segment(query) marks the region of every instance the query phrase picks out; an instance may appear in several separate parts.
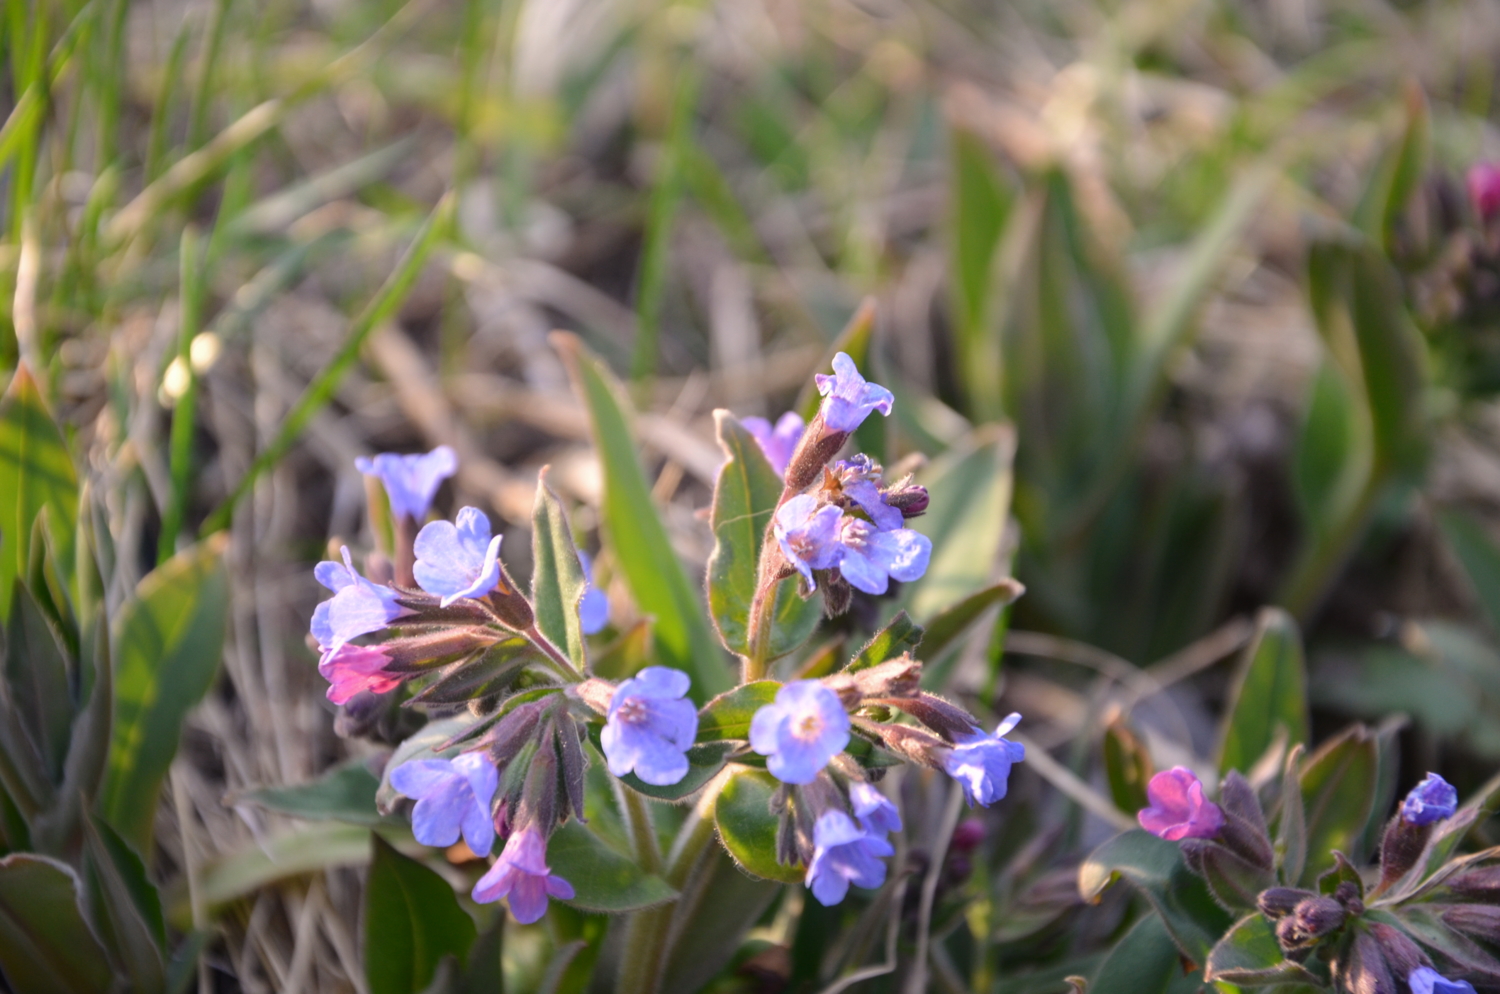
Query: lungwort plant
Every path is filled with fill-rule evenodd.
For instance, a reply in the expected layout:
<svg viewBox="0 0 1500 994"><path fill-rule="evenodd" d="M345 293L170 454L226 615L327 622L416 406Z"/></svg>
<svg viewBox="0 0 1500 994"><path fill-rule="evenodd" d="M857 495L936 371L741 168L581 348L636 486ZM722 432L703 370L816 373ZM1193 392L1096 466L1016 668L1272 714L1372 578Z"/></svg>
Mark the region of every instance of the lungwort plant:
<svg viewBox="0 0 1500 994"><path fill-rule="evenodd" d="M924 660L937 660L969 624L1020 592L1008 578L969 592L934 617L926 633L901 609L843 664L835 660L838 642L808 646L823 617L843 616L856 597L918 592L934 558L933 538L909 526L934 500L909 474L893 479L867 454L843 455L868 418L891 415L893 394L863 378L851 356L840 351L815 386L822 399L809 423L793 412L775 423L716 415L724 457L710 511L715 544L701 599L687 579L653 510L615 384L603 365L571 338L557 340L594 425L606 476L604 523L614 561L649 618L603 646L589 641L609 624L609 601L591 580L592 560L575 542L568 509L542 476L536 490L529 585L519 584L500 559L502 540L481 510L464 506L452 520L427 520L435 492L457 466L451 450L360 460L358 469L379 482L371 520L388 521L388 547L319 563L316 579L332 593L313 612L311 631L342 732L395 741L376 796L384 812L409 811L413 836L473 872L468 895L479 905L504 901L516 922L536 923L555 900L584 911L625 915L617 958L618 991L693 990L726 965L782 884L799 884L821 906L837 906L853 888L882 889L903 815L880 786L888 767L913 763L950 776L971 806L1004 799L1011 770L1026 750L1004 736L1020 719L1013 714L992 731L961 706L924 689ZM382 846L371 870L366 922L371 988L386 989L380 949L403 930L427 930L431 908L387 909L383 875L424 879L443 916L461 918L450 889L417 863ZM424 985L444 950L463 960L474 929L463 942L449 935L417 969Z"/></svg>

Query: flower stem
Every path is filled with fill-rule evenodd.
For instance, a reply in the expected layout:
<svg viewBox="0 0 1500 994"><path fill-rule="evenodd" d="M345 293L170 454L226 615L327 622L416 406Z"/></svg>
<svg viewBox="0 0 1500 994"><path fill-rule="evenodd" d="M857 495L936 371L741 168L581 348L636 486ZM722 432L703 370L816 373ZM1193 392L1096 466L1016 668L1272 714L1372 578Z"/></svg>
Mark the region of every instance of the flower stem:
<svg viewBox="0 0 1500 994"><path fill-rule="evenodd" d="M671 902L633 913L627 922L623 956L616 989L621 994L657 994L664 976L666 964L672 950L670 941L676 905ZM693 811L680 829L669 854L664 873L665 881L680 893L686 893L694 870L705 864L702 856L714 837L715 827L713 811L718 794L728 779L727 769L709 783L701 793ZM628 807L633 803L644 805L649 803L625 787L627 818L635 819ZM661 872L660 856L655 851L655 839L653 835L651 856L657 861L653 872ZM637 841L638 859L641 845Z"/></svg>
<svg viewBox="0 0 1500 994"><path fill-rule="evenodd" d="M583 675L552 642L533 625L522 633L547 656L565 678L577 682L584 679Z"/></svg>

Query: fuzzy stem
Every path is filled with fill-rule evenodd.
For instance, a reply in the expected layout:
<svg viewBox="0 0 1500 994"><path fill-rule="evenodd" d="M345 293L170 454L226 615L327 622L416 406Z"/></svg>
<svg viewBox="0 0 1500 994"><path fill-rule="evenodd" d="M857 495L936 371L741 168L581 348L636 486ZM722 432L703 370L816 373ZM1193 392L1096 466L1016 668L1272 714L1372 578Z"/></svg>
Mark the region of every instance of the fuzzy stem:
<svg viewBox="0 0 1500 994"><path fill-rule="evenodd" d="M551 661L565 678L574 682L582 681L585 677L552 642L533 625L521 633L547 655Z"/></svg>
<svg viewBox="0 0 1500 994"><path fill-rule="evenodd" d="M634 913L627 922L623 956L616 990L622 994L657 994L672 950L670 941L676 904L671 902ZM713 810L718 794L728 780L727 769L708 784L700 795L693 812L680 829L669 854L664 874L666 882L681 893L685 893L693 872L706 863L701 857L715 836ZM628 818L634 823L631 805L649 803L628 788L624 788ZM654 872L661 871L660 857L655 850L655 839L653 835L651 857L656 860ZM637 840L637 855L643 869L647 868Z"/></svg>

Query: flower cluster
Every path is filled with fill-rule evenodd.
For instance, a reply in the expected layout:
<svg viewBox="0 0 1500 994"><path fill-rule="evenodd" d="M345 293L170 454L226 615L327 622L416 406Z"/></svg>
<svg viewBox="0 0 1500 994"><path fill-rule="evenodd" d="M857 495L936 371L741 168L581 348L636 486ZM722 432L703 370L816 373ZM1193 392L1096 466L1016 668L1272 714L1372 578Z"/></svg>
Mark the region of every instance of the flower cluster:
<svg viewBox="0 0 1500 994"><path fill-rule="evenodd" d="M1148 806L1137 815L1143 828L1160 838L1178 843L1188 867L1205 881L1213 898L1235 915L1255 910L1271 924L1282 955L1292 965L1321 957L1337 991L1384 991L1417 994L1472 994L1474 988L1466 979L1453 979L1438 970L1425 947L1448 957L1455 973L1471 971L1481 962L1454 953L1500 938L1500 868L1484 866L1444 875L1440 904L1425 896L1422 914L1432 923L1414 932L1406 929L1406 920L1389 912L1411 894L1401 892L1400 881L1417 866L1434 828L1457 813L1457 790L1433 772L1406 795L1387 827L1381 846L1380 883L1367 893L1366 880L1342 852L1334 852L1334 869L1318 879L1316 891L1301 888L1302 858L1296 858L1290 876L1273 849L1257 794L1238 772L1230 771L1219 786L1219 804L1206 798L1204 784L1186 767L1156 773L1147 786ZM1282 809L1280 818L1303 818L1302 811Z"/></svg>
<svg viewBox="0 0 1500 994"><path fill-rule="evenodd" d="M835 905L854 887L882 886L902 815L877 786L885 766L906 760L952 776L970 805L989 805L1005 796L1012 765L1024 759L1024 747L1005 738L1020 717L1012 714L990 734L961 706L920 689L922 663L909 655L862 660L828 676L779 684L766 679L766 636L776 622L766 610L782 581L801 575L804 597L820 588L830 614L844 610L855 588L876 595L925 573L931 542L903 524L927 509L928 493L908 478L886 484L879 465L862 454L839 459L843 447L868 414L891 412L891 392L865 380L842 352L817 384L824 401L809 425L796 415L744 422L785 484L753 565L754 595L740 622L752 635L741 686L699 707L690 698L693 680L682 670L648 663L617 683L590 674L585 646L567 631L592 635L608 627L610 601L594 583L592 559L580 550L571 582L576 625L522 593L499 557L503 540L480 509L463 506L452 520L427 520L440 483L458 470L452 450L357 460L356 467L383 485L394 547L367 555L363 575L348 548L314 573L333 596L317 606L310 625L331 701L341 706L340 733L363 734L370 724L351 716L421 714L453 718L456 734L409 740L385 774L385 808L407 799L416 840L453 853L493 861L471 889L475 902L506 900L515 919L526 924L544 916L550 899L572 899L591 882L549 864L548 841L569 819L583 820L589 755L596 748L606 770L631 790L677 801L763 766L779 783L764 817L776 825L776 859L805 869L805 882L817 902ZM540 486L537 529L558 521L556 497ZM565 581L531 584L554 597ZM734 734L726 733L725 709L734 713ZM698 749L704 726L713 749Z"/></svg>

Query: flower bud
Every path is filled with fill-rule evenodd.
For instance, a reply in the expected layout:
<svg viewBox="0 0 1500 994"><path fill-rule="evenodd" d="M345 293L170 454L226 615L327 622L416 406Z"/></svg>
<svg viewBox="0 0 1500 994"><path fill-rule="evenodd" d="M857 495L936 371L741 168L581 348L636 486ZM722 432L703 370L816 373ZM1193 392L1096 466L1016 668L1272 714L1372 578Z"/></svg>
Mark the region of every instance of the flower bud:
<svg viewBox="0 0 1500 994"><path fill-rule="evenodd" d="M1429 825L1450 817L1456 812L1458 799L1456 789L1436 773L1429 772L1423 780L1403 800L1399 813L1402 820L1417 825Z"/></svg>
<svg viewBox="0 0 1500 994"><path fill-rule="evenodd" d="M911 761L934 768L941 768L943 755L948 751L947 743L928 732L906 725L882 724L874 727L881 738L882 745L888 750Z"/></svg>
<svg viewBox="0 0 1500 994"><path fill-rule="evenodd" d="M1220 806L1226 818L1219 834L1224 845L1251 866L1270 873L1274 866L1274 853L1261 807L1253 789L1240 773L1232 770L1224 778L1220 786Z"/></svg>
<svg viewBox="0 0 1500 994"><path fill-rule="evenodd" d="M912 518L922 515L929 506L929 494L924 486L913 484L909 475L881 492L887 504L900 510L905 518Z"/></svg>
<svg viewBox="0 0 1500 994"><path fill-rule="evenodd" d="M1399 989L1379 943L1370 932L1361 931L1345 949L1330 965L1337 990L1351 994L1398 994Z"/></svg>
<svg viewBox="0 0 1500 994"><path fill-rule="evenodd" d="M545 698L520 704L499 720L480 742L489 748L491 757L497 767L503 767L518 755L525 745L534 739L536 730L542 718L555 704L550 698Z"/></svg>
<svg viewBox="0 0 1500 994"><path fill-rule="evenodd" d="M831 618L840 616L848 611L853 597L853 589L837 570L816 571L819 586L822 590L825 616Z"/></svg>
<svg viewBox="0 0 1500 994"><path fill-rule="evenodd" d="M1280 887L1272 887L1263 891L1257 899L1257 907L1268 919L1277 920L1287 916L1303 900L1316 897L1314 893L1296 888Z"/></svg>
<svg viewBox="0 0 1500 994"><path fill-rule="evenodd" d="M535 615L531 604L519 591L516 585L502 564L500 582L489 594L487 600L502 623L518 632L527 632L535 627Z"/></svg>
<svg viewBox="0 0 1500 994"><path fill-rule="evenodd" d="M559 823L558 774L558 761L556 751L552 743L553 729L549 727L540 738L540 744L528 768L521 796L518 823L534 824L548 834Z"/></svg>
<svg viewBox="0 0 1500 994"><path fill-rule="evenodd" d="M923 692L914 697L891 700L886 702L916 719L950 742L957 742L972 734L977 726L977 722L965 709L933 694Z"/></svg>
<svg viewBox="0 0 1500 994"><path fill-rule="evenodd" d="M1384 923L1371 922L1364 925L1370 935L1378 944L1384 959L1395 976L1408 978L1413 971L1423 966L1431 966L1431 960L1414 941L1399 929Z"/></svg>
<svg viewBox="0 0 1500 994"><path fill-rule="evenodd" d="M334 721L334 731L340 738L364 738L375 737L394 704L392 695L374 693L370 691L359 691L340 706Z"/></svg>
<svg viewBox="0 0 1500 994"><path fill-rule="evenodd" d="M888 698L909 698L919 693L922 664L906 653L897 658L854 673L842 672L823 678L823 683L836 693L847 710L856 709L867 701L884 703Z"/></svg>
<svg viewBox="0 0 1500 994"><path fill-rule="evenodd" d="M1457 904L1446 907L1441 913L1442 920L1453 929L1485 942L1494 943L1500 940L1500 907L1483 904Z"/></svg>
<svg viewBox="0 0 1500 994"><path fill-rule="evenodd" d="M1276 926L1276 936L1284 949L1299 949L1315 944L1321 939L1342 927L1349 916L1344 906L1332 898L1319 896L1302 900L1293 909L1290 915L1281 919Z"/></svg>
<svg viewBox="0 0 1500 994"><path fill-rule="evenodd" d="M824 415L821 409L805 430L790 458L785 476L785 495L800 493L821 478L823 469L843 447L850 436L850 432L830 429L826 424Z"/></svg>
<svg viewBox="0 0 1500 994"><path fill-rule="evenodd" d="M612 700L617 688L615 684L595 677L591 677L569 688L567 693L576 697L600 715L607 715Z"/></svg>
<svg viewBox="0 0 1500 994"><path fill-rule="evenodd" d="M566 799L574 817L581 822L586 821L584 810L584 795L587 761L581 747L581 731L573 719L565 713L558 718L556 739L560 758ZM566 810L563 814L564 821L567 816Z"/></svg>
<svg viewBox="0 0 1500 994"><path fill-rule="evenodd" d="M1382 839L1380 853L1381 878L1379 889L1383 890L1393 884L1403 876L1415 865L1424 849L1431 832L1431 824L1415 824L1398 813L1388 824Z"/></svg>
<svg viewBox="0 0 1500 994"><path fill-rule="evenodd" d="M1462 896L1494 902L1500 899L1500 864L1463 870L1447 878L1446 885L1452 891Z"/></svg>
<svg viewBox="0 0 1500 994"><path fill-rule="evenodd" d="M501 640L499 634L491 629L477 626L445 628L412 636L392 639L381 644L380 648L391 661L386 667L389 672L409 674L423 672L443 663L494 645Z"/></svg>

